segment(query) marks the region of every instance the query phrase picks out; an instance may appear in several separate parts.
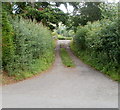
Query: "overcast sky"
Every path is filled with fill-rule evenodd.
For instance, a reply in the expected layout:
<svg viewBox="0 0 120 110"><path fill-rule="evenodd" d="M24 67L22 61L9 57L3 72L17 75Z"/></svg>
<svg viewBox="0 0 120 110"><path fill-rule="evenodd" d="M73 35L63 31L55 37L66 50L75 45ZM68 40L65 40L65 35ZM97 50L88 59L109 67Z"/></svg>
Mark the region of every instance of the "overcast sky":
<svg viewBox="0 0 120 110"><path fill-rule="evenodd" d="M62 3L59 8L65 13L67 13L67 11L64 5ZM73 6L70 6L68 3L68 11L71 12L73 11Z"/></svg>
<svg viewBox="0 0 120 110"><path fill-rule="evenodd" d="M67 13L67 11L64 5L62 3L59 8L64 12ZM108 1L110 3L116 3L120 1L118 0L105 0ZM69 13L73 11L73 7L68 4L68 7Z"/></svg>

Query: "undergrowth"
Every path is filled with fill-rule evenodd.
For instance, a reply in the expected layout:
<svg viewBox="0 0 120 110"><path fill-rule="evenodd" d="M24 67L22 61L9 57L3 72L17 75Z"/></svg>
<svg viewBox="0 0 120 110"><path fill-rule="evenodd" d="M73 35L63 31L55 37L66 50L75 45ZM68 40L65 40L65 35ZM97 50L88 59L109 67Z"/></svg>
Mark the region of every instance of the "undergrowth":
<svg viewBox="0 0 120 110"><path fill-rule="evenodd" d="M103 73L110 77L112 79L116 81L120 81L120 75L119 74L120 70L116 71L118 70L114 69L114 65L116 64L112 63L109 63L105 61L103 62L105 63L101 63L100 59L95 57L94 55L96 54L94 52L91 56L90 53L91 52L84 50L79 50L76 45L75 45L72 41L70 45L71 49L76 56L85 63L89 65L97 70L98 70ZM103 53L100 53L102 54L98 55L102 57L103 55Z"/></svg>
<svg viewBox="0 0 120 110"><path fill-rule="evenodd" d="M55 55L54 50L55 44L52 38L51 32L48 28L44 26L40 23L35 22L37 21L26 20L22 18L16 18L12 20L5 10L3 10L2 15L3 15L2 18L3 22L2 23L3 26L2 31L2 41L3 39L2 46L3 61L2 65L3 71L7 72L8 76L14 76L16 80L21 80L32 76L49 68L52 63L53 63Z"/></svg>

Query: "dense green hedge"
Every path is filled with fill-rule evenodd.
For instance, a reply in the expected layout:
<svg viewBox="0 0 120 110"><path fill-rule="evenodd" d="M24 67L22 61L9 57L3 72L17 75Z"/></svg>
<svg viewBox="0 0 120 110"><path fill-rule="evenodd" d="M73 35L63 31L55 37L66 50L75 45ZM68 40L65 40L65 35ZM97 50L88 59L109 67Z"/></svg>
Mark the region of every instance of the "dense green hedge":
<svg viewBox="0 0 120 110"><path fill-rule="evenodd" d="M20 80L21 79L32 76L32 75L47 69L50 66L54 59L54 47L51 32L45 27L41 24L39 24L35 21L26 20L22 18L15 18L12 22L12 23L10 22L6 12L4 12L3 15L3 26L2 30L3 36L2 35L3 43L3 68L5 72L6 70L9 74L10 75L16 76L16 79Z"/></svg>
<svg viewBox="0 0 120 110"><path fill-rule="evenodd" d="M15 48L14 47L13 36L14 38L14 31L12 25L9 20L10 19L10 15L9 17L7 13L3 8L2 13L2 65L4 69L8 71L11 64L12 61L13 63L14 52Z"/></svg>
<svg viewBox="0 0 120 110"><path fill-rule="evenodd" d="M118 76L118 75L120 72L120 35L118 29L119 23L117 18L114 18L114 21L112 21L108 19L104 19L100 21L92 22L94 23L88 22L83 28L82 26L78 28L76 35L73 42L72 49L77 55L87 63L99 70L107 74L112 77L112 78L116 80L120 80Z"/></svg>
<svg viewBox="0 0 120 110"><path fill-rule="evenodd" d="M58 40L72 40L74 38L72 37L65 37L61 35L58 35Z"/></svg>

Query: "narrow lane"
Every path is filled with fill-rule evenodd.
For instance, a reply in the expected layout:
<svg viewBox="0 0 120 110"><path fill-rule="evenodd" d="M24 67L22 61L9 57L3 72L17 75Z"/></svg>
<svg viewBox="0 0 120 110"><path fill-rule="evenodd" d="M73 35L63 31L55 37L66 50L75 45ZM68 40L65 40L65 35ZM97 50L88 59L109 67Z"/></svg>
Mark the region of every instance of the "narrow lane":
<svg viewBox="0 0 120 110"><path fill-rule="evenodd" d="M110 79L103 74L91 68L82 62L75 56L72 53L69 48L69 40L60 40L57 42L56 53L56 59L52 70L49 71L41 74L39 76L32 79L25 80L21 82L14 84L3 86L3 108L118 108L118 83ZM63 65L59 54L60 44L65 44L66 48L76 65L76 67L74 68L68 68Z"/></svg>

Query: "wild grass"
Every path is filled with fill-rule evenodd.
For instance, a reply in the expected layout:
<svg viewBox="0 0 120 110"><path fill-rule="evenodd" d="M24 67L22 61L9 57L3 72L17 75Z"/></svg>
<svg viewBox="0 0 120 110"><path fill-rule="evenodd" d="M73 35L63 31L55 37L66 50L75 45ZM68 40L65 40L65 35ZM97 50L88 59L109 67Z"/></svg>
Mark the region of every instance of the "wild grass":
<svg viewBox="0 0 120 110"><path fill-rule="evenodd" d="M65 48L60 48L60 54L62 61L63 64L67 67L74 67L75 65L73 61L69 55Z"/></svg>

